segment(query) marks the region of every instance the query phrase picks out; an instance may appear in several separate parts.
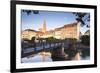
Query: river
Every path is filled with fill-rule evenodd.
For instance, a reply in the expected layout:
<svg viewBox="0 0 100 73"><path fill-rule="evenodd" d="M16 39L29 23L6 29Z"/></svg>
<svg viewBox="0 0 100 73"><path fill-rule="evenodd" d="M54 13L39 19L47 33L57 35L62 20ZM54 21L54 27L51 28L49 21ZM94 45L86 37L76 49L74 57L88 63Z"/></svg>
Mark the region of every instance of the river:
<svg viewBox="0 0 100 73"><path fill-rule="evenodd" d="M22 58L21 61L23 63L28 63L41 62L52 62L51 54L48 52L42 52L37 54L36 54L26 57ZM80 56L80 60L89 60L91 58L89 56L83 57Z"/></svg>

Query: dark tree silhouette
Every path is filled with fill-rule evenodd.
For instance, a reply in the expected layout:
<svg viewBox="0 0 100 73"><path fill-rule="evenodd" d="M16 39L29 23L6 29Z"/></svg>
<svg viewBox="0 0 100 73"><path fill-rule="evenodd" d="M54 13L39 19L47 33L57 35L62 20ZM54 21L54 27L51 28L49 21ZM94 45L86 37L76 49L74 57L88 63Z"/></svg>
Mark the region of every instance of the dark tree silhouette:
<svg viewBox="0 0 100 73"><path fill-rule="evenodd" d="M35 41L35 37L32 37L31 40L32 43L36 42Z"/></svg>
<svg viewBox="0 0 100 73"><path fill-rule="evenodd" d="M28 15L32 14L31 13L35 14L39 14L39 11L37 10L22 10L22 12L26 13Z"/></svg>
<svg viewBox="0 0 100 73"><path fill-rule="evenodd" d="M83 13L77 12L73 12L73 13L76 17L76 21L79 22L81 22L81 26L87 25L85 26L89 27L91 25L86 23L90 21L90 14L88 13Z"/></svg>

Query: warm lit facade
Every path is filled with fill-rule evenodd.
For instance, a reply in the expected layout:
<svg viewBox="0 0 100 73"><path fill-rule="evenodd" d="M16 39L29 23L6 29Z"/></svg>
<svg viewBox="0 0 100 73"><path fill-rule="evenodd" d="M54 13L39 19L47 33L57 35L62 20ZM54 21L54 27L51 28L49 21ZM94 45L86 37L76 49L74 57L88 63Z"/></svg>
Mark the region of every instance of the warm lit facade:
<svg viewBox="0 0 100 73"><path fill-rule="evenodd" d="M47 31L40 37L43 38L54 37L54 31L52 30L48 31Z"/></svg>
<svg viewBox="0 0 100 73"><path fill-rule="evenodd" d="M69 24L66 24L63 26L59 28L57 28L53 31L54 33L53 32L52 36L58 39L72 38L79 39L80 37L80 23L73 23Z"/></svg>
<svg viewBox="0 0 100 73"><path fill-rule="evenodd" d="M41 27L42 28L38 31L32 30L31 29L26 31L26 30L22 32L22 39L25 38L29 39L30 41L33 36L40 38L44 38L53 37L59 39L73 38L78 39L80 38L80 23L76 23L66 24L64 26L57 28L56 28L53 30L47 31L46 26L46 21L44 21L43 28Z"/></svg>
<svg viewBox="0 0 100 73"><path fill-rule="evenodd" d="M46 33L47 29L46 31L46 20L44 20L43 29L41 26L39 29L40 32Z"/></svg>
<svg viewBox="0 0 100 73"><path fill-rule="evenodd" d="M33 36L34 37L35 37L37 33L37 31L29 29L25 29L27 30L22 31L22 37L21 35L22 39L26 39L31 40Z"/></svg>
<svg viewBox="0 0 100 73"><path fill-rule="evenodd" d="M79 23L71 23L73 24L68 24L63 26L61 30L61 37L62 39L69 38L74 38L79 39L80 35L80 27L79 29L80 25Z"/></svg>

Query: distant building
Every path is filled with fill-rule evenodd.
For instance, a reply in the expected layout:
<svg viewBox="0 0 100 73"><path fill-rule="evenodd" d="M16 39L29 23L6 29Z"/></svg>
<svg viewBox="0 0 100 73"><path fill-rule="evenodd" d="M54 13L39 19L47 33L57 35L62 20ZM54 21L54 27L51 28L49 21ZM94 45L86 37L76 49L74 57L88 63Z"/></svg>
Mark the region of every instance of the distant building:
<svg viewBox="0 0 100 73"><path fill-rule="evenodd" d="M61 28L56 28L54 31L54 37L58 39L62 39L62 32Z"/></svg>
<svg viewBox="0 0 100 73"><path fill-rule="evenodd" d="M44 34L47 30L46 29L46 20L44 20L43 29Z"/></svg>
<svg viewBox="0 0 100 73"><path fill-rule="evenodd" d="M41 28L40 26L39 31L45 33L47 31L46 28L46 20L44 20L43 28L42 26Z"/></svg>
<svg viewBox="0 0 100 73"><path fill-rule="evenodd" d="M55 29L55 33L54 37L60 39L70 38L74 38L79 39L80 35L80 23L70 23L72 24L67 24L62 27L58 28Z"/></svg>
<svg viewBox="0 0 100 73"><path fill-rule="evenodd" d="M43 38L54 37L54 31L52 30L48 31L47 31L40 37Z"/></svg>
<svg viewBox="0 0 100 73"><path fill-rule="evenodd" d="M29 29L27 29L21 32L23 33L21 33L22 35L21 34L22 39L26 39L31 40L33 36L34 37L35 37L37 33L37 31Z"/></svg>
<svg viewBox="0 0 100 73"><path fill-rule="evenodd" d="M86 35L90 35L90 30L88 30L83 34Z"/></svg>
<svg viewBox="0 0 100 73"><path fill-rule="evenodd" d="M42 28L39 28L39 31L42 32L43 31Z"/></svg>
<svg viewBox="0 0 100 73"><path fill-rule="evenodd" d="M79 39L80 37L80 23L75 22L77 23L65 24L64 26L57 28L56 28L53 30L51 30L47 31L46 26L46 21L44 21L43 27L41 27L40 26L39 31L37 31L29 29L23 31L22 34L22 39L25 38L29 39L30 41L32 37L43 38L53 37L59 39L72 38Z"/></svg>

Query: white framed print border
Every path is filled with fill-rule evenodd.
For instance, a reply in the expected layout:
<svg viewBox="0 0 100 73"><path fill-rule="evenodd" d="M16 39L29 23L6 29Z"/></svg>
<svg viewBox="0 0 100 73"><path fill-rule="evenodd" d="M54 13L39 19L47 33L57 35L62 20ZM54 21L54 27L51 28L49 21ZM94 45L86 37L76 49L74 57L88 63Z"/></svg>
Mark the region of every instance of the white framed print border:
<svg viewBox="0 0 100 73"><path fill-rule="evenodd" d="M10 38L11 42L11 64L10 69L11 67L11 72L22 72L37 71L52 70L67 69L71 69L86 68L97 67L97 6L89 5L68 4L58 3L37 2L30 1L11 1L11 34ZM66 59L64 55L64 58L60 57L59 56L65 54L65 53L62 54L62 48L59 52L58 48L57 50L52 50L56 48L67 47L65 46L66 38L73 40L73 36L69 38L68 38L67 31L65 34L64 32L66 32L63 30L66 30L68 29L67 27L71 26L72 27L77 23L70 24L72 25L64 25L63 24L56 28L55 27L53 31L52 29L52 34L50 29L50 31L48 31L46 30L46 26L43 27L43 30L35 30L37 35L35 35L35 37L36 39L38 35L39 42L41 36L43 49L39 50L40 49L37 49L37 45L41 44L40 43L36 43L32 42L34 38L30 40L28 40L28 44L31 44L31 45L32 46L28 45L28 48L36 48L34 51L31 49L32 53L26 53L31 51L24 52L22 51L26 49L25 44L23 49L22 42L22 29L24 29L24 25L26 24L22 24L24 18L23 17L25 17L24 14L30 14L32 11L34 15L30 15L31 17L40 14L42 17L42 13L47 14L48 23L48 27L50 26L49 24L49 20L53 22L51 18L51 16L53 16L57 22L61 23L62 21L62 20L57 21L57 17L61 16L60 15L64 17L65 16L64 14L66 13L66 17L69 16L68 13L71 14L73 14L80 17L76 20L79 21L81 20L83 22L81 19L81 17L83 15L83 18L84 16L84 15L89 14L89 20L88 20L90 25L88 26L90 31L89 34L89 46L88 45L89 51L89 59L87 60L72 60L71 56L70 55L70 50L66 50L64 48L64 52L68 51L67 52L67 55L70 56ZM52 62L47 61L47 62L36 62L29 63L30 62L28 59L28 63L24 63L22 61L23 57L25 60L27 56L30 60L30 55L38 53L41 54L47 53L45 52L50 52L52 58ZM74 37L75 39L76 37L76 41L76 42L73 43L77 45L73 47L80 47L79 42L83 41L78 39L80 34L79 33L81 31L77 30L77 33L78 32L75 38L75 34ZM58 36L58 33L56 36L56 30L59 30L60 28L63 33ZM52 36L51 35L54 37L47 39L47 35L45 35L49 33L50 32L50 33L48 36ZM74 50L74 54L76 51L76 53L80 52L80 49L76 50ZM30 31L34 31L28 28L32 28L28 26L27 26L25 29L27 28ZM86 45L88 44L87 42L86 42L81 42ZM48 47L47 44L51 44L49 46L49 51L47 48ZM62 28L66 28L64 27L66 26L67 29L62 30ZM52 43L54 44L54 47L51 46ZM84 50L81 50L83 54L84 52ZM39 34L41 31L42 36ZM25 18L25 19L29 20L29 18ZM36 28L39 25L35 25ZM86 34L82 35L84 38L82 39L86 38L83 36ZM86 48L88 47L86 46L82 46ZM78 25L76 29L80 28L78 27ZM87 54L87 52L85 52L86 56ZM80 12L82 14L80 16ZM71 29L72 31L72 28L70 28L69 30ZM73 34L71 31L71 35ZM64 33L64 35L65 36L62 36L63 34ZM50 47L52 47L52 49L50 49ZM81 30L85 30L85 27L84 29ZM44 22L44 23L45 24L45 19ZM60 39L57 38L61 37L60 38ZM39 52L43 51L42 52L42 53ZM53 53L57 52L56 53L56 54ZM69 32L68 34L70 35ZM72 44L67 44L70 45ZM37 21L36 19L35 21ZM54 25L53 23L52 25ZM35 47L34 46L35 43ZM56 15L57 14L59 15ZM83 24L84 26L84 23ZM31 40L31 43L30 42ZM60 55L59 54L60 52Z"/></svg>

